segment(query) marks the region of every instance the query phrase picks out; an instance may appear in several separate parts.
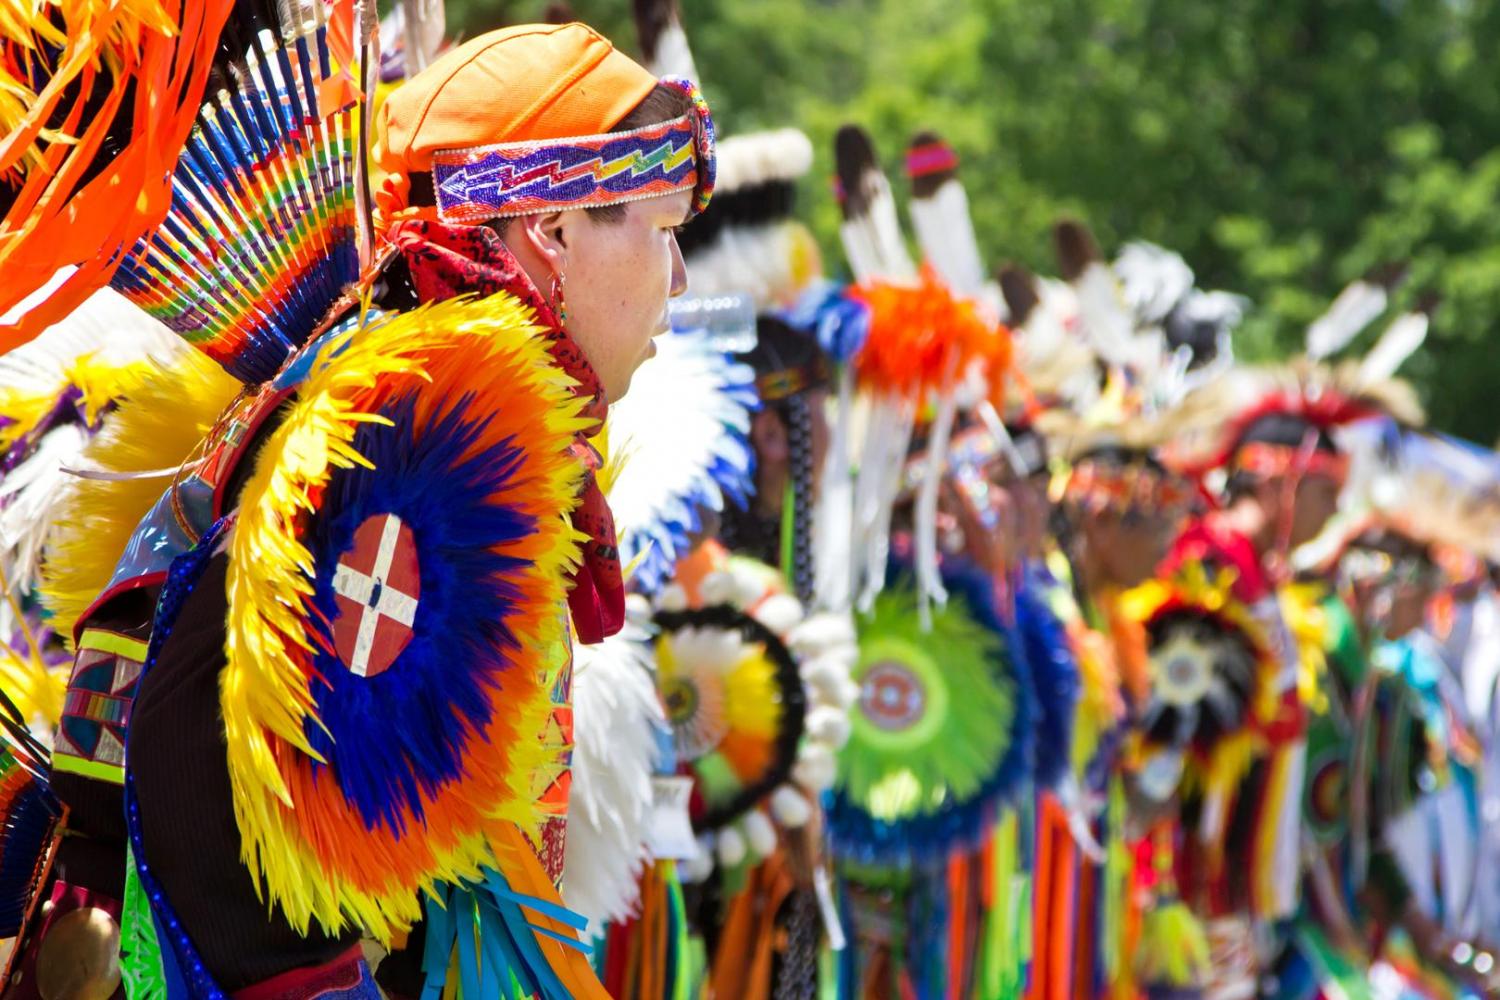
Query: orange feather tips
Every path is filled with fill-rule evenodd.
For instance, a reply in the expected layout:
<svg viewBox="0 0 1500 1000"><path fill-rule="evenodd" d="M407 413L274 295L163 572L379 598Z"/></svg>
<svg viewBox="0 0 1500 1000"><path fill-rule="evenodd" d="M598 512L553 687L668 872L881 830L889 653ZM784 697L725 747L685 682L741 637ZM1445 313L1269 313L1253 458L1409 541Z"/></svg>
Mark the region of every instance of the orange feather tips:
<svg viewBox="0 0 1500 1000"><path fill-rule="evenodd" d="M993 385L1010 365L1011 349L1009 330L985 317L976 302L956 296L930 267L924 267L916 285L874 282L854 287L851 296L866 304L871 314L869 334L856 361L861 386L877 394L921 402L932 392L947 393L976 369Z"/></svg>
<svg viewBox="0 0 1500 1000"><path fill-rule="evenodd" d="M37 3L0 5L0 196L0 269L7 277L0 289L0 315L6 315L47 285L64 265L78 268L14 323L0 324L0 352L19 346L68 313L107 280L122 251L163 218L169 206L173 165L187 139L206 85L220 30L232 6L230 0L47 0Z"/></svg>

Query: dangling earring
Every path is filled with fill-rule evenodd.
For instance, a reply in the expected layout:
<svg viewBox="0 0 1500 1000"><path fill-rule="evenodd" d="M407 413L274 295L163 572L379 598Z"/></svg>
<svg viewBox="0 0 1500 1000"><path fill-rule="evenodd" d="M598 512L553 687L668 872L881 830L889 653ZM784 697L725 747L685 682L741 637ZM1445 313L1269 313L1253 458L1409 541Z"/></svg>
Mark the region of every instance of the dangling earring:
<svg viewBox="0 0 1500 1000"><path fill-rule="evenodd" d="M565 276L560 272L555 272L552 278L551 289L552 307L560 328L566 328L567 314L565 299Z"/></svg>

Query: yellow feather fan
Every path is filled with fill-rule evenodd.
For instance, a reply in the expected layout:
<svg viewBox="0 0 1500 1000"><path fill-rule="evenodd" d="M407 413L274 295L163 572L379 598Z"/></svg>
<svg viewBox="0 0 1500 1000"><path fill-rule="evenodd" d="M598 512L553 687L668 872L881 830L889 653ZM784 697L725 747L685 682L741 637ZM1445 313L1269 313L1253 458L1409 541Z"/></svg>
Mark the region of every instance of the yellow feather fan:
<svg viewBox="0 0 1500 1000"><path fill-rule="evenodd" d="M134 473L173 468L188 460L242 385L204 355L184 351L165 369L138 372L139 382L127 391L84 452L85 467L112 473ZM75 623L108 584L131 533L172 482L168 476L117 480L80 479L65 499L48 543L41 596L60 633L70 644Z"/></svg>

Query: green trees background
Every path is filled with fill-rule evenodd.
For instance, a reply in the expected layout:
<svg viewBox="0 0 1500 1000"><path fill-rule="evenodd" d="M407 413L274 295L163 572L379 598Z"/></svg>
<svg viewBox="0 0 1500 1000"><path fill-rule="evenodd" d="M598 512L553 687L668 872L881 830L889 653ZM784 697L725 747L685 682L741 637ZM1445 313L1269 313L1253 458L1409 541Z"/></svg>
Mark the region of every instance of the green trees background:
<svg viewBox="0 0 1500 1000"><path fill-rule="evenodd" d="M1500 319L1500 5L1479 0L679 0L705 88L725 133L794 123L812 136L819 158L804 193L805 213L835 263L837 211L829 190L832 133L845 120L869 127L893 177L911 133L936 128L959 152L983 249L994 261L1013 259L1051 273L1050 226L1064 212L1087 220L1108 253L1130 238L1147 238L1182 252L1206 286L1243 292L1256 306L1236 341L1242 357L1277 357L1300 345L1303 329L1343 284L1379 264L1409 262L1396 306L1438 296L1429 341L1404 372L1419 383L1435 425L1488 444L1500 433L1500 360L1490 338ZM448 0L450 29L467 32L543 17L544 0ZM634 50L629 0L571 0L574 13Z"/></svg>

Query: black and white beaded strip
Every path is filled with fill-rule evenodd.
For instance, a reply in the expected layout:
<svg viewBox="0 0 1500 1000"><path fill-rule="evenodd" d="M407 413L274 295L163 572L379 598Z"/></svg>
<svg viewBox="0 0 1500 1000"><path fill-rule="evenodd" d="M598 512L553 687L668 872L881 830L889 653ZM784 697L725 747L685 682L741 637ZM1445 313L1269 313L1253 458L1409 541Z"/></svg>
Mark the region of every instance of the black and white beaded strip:
<svg viewBox="0 0 1500 1000"><path fill-rule="evenodd" d="M793 527L792 566L782 568L789 572L795 594L806 606L815 595L811 543L813 465L812 442L812 414L806 397L799 393L785 398L783 411L788 429L788 446L794 508Z"/></svg>

